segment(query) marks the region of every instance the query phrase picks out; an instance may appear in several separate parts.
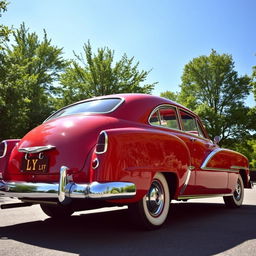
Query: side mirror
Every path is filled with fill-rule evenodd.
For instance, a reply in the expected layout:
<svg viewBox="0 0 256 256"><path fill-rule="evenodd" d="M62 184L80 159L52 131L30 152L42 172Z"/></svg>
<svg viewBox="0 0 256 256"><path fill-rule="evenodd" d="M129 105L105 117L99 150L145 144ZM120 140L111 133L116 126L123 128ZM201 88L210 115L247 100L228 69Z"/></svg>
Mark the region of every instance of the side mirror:
<svg viewBox="0 0 256 256"><path fill-rule="evenodd" d="M219 144L220 140L221 142L221 137L219 136L215 136L214 139L214 144Z"/></svg>

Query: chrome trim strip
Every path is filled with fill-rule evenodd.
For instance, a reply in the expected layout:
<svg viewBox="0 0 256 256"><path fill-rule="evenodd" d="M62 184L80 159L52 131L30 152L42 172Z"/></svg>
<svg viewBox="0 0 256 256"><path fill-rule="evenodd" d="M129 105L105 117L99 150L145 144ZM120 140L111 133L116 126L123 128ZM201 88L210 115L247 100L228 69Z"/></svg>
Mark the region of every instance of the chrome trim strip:
<svg viewBox="0 0 256 256"><path fill-rule="evenodd" d="M104 134L105 138L104 150L101 152L97 152L95 149L95 153L98 154L103 154L107 151L108 145L108 136L106 132L106 130L105 132L104 130L100 132L99 136L100 138L101 134Z"/></svg>
<svg viewBox="0 0 256 256"><path fill-rule="evenodd" d="M216 154L219 152L225 150L221 148L217 148L213 150L207 157L204 161L202 165L201 164L201 169L207 168L207 165L208 163L215 155Z"/></svg>
<svg viewBox="0 0 256 256"><path fill-rule="evenodd" d="M187 170L188 172L185 182L180 192L180 194L183 194L188 184L191 174L192 170L196 168L193 166L189 166Z"/></svg>
<svg viewBox="0 0 256 256"><path fill-rule="evenodd" d="M249 170L249 168L248 167L238 166L232 166L229 168L233 169L244 170Z"/></svg>
<svg viewBox="0 0 256 256"><path fill-rule="evenodd" d="M0 181L0 197L16 197L21 199L24 198L28 199L35 198L53 198L58 199L62 203L71 198L79 198L83 199L87 198L96 199L103 199L107 200L116 199L130 198L136 195L136 187L134 183L128 182L110 182L102 183L94 182L86 184L77 184L73 182L67 183L67 172L68 168L64 166L61 167L60 179L59 183L37 183L15 182L8 182Z"/></svg>
<svg viewBox="0 0 256 256"><path fill-rule="evenodd" d="M219 197L227 196L231 196L234 194L207 194L203 195L204 194L200 195L188 195L180 196L177 198L178 200L191 199L199 199L204 198Z"/></svg>
<svg viewBox="0 0 256 256"><path fill-rule="evenodd" d="M37 146L33 147L19 148L18 151L24 153L29 153L27 154L34 153L38 153L49 150L56 148L56 147L52 145L49 145L45 146Z"/></svg>
<svg viewBox="0 0 256 256"><path fill-rule="evenodd" d="M0 159L5 157L7 152L7 142L5 140L0 143L2 144L3 142L4 146L4 150L2 156L0 156Z"/></svg>
<svg viewBox="0 0 256 256"><path fill-rule="evenodd" d="M238 170L234 170L230 169L218 168L206 167L204 168L200 168L203 170L213 171L228 172L238 173L240 171Z"/></svg>

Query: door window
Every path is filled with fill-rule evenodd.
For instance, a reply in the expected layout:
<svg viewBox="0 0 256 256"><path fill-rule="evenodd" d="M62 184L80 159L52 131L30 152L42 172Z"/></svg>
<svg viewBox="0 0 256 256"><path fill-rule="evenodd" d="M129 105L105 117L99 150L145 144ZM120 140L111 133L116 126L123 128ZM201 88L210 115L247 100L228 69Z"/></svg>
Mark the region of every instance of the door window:
<svg viewBox="0 0 256 256"><path fill-rule="evenodd" d="M204 137L203 131L202 130L197 121L195 117L191 115L184 111L180 110L180 112L182 124L184 131L188 132L195 135L202 137Z"/></svg>
<svg viewBox="0 0 256 256"><path fill-rule="evenodd" d="M176 109L174 107L168 106L165 106L161 107L152 114L149 120L150 124L154 125L158 125L169 128L174 129L180 129L179 126Z"/></svg>

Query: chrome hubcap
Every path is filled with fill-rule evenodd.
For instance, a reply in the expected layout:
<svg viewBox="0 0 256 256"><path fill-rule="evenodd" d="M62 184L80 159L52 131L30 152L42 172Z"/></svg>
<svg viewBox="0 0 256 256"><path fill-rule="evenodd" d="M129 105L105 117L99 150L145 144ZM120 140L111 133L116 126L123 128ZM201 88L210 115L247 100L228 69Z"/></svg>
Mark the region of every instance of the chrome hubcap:
<svg viewBox="0 0 256 256"><path fill-rule="evenodd" d="M235 200L239 201L241 199L242 193L241 183L240 180L238 180L235 191L234 192L234 196Z"/></svg>
<svg viewBox="0 0 256 256"><path fill-rule="evenodd" d="M155 180L152 184L146 197L146 202L149 213L154 217L156 217L160 215L161 214L164 207L164 191L161 183L160 182Z"/></svg>

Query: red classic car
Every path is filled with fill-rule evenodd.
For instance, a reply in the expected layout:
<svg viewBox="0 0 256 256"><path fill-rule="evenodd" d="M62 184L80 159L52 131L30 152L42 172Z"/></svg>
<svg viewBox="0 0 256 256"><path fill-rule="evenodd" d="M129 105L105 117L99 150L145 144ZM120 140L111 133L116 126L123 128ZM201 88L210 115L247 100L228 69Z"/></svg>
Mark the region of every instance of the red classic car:
<svg viewBox="0 0 256 256"><path fill-rule="evenodd" d="M250 188L249 171L247 158L239 153L217 146L218 136L213 143L209 138L198 116L186 108L174 102L161 97L139 94L119 94L89 99L64 107L47 118L45 122L28 133L20 140L5 140L0 145L0 197L16 197L22 201L17 204L3 204L1 208L6 208L39 204L44 212L51 217L57 218L70 216L74 211L90 209L110 205L127 205L131 216L140 224L151 229L160 227L166 220L169 210L171 200L184 200L202 197L223 196L225 204L229 207L239 207L242 203L244 195L244 188Z"/></svg>

